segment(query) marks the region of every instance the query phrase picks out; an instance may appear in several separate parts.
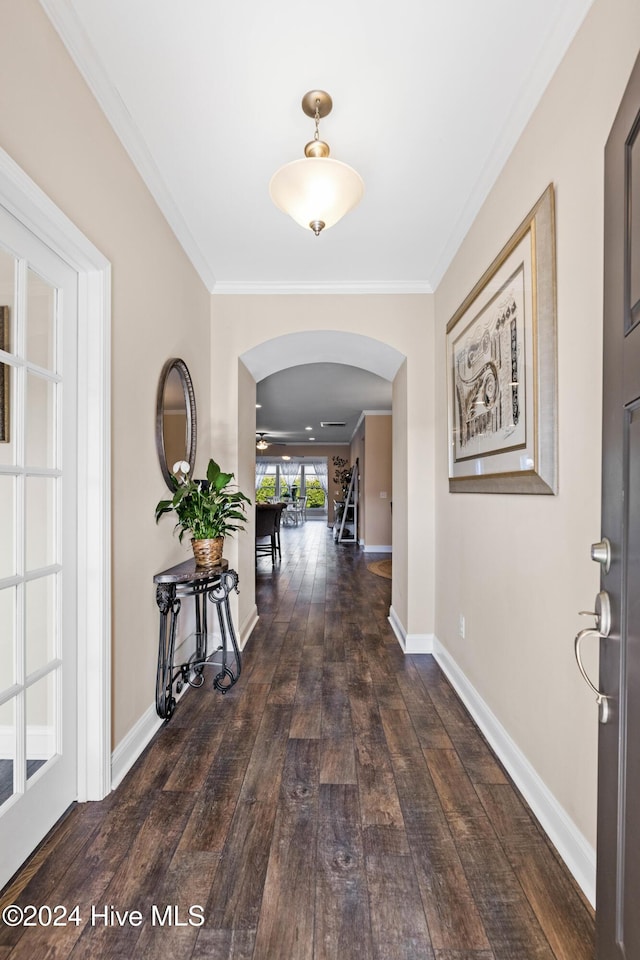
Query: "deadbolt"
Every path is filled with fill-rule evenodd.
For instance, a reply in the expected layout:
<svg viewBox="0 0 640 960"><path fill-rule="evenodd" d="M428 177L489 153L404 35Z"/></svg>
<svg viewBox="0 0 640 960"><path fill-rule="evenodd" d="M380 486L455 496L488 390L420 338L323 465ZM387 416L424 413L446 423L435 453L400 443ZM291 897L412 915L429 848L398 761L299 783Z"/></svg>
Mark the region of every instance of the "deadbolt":
<svg viewBox="0 0 640 960"><path fill-rule="evenodd" d="M591 544L591 558L592 560L601 564L605 573L609 572L611 561L611 545L609 539L605 537L599 542Z"/></svg>

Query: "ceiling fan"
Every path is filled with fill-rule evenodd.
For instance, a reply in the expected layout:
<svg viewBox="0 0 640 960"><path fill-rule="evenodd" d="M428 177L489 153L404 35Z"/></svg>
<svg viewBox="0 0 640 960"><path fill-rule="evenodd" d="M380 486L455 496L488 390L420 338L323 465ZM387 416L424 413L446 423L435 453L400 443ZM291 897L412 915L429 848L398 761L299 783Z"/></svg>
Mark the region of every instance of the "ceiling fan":
<svg viewBox="0 0 640 960"><path fill-rule="evenodd" d="M286 442L274 440L268 442L264 439L267 435L266 432L257 432L256 435L257 440L256 445L256 449L263 452L270 447L280 447L287 446Z"/></svg>

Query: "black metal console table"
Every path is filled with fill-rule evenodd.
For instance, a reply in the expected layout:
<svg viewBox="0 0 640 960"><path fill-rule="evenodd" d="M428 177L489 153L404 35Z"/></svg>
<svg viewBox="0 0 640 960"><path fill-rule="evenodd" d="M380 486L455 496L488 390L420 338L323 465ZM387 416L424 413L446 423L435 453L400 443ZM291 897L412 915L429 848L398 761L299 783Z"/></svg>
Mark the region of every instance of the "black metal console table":
<svg viewBox="0 0 640 960"><path fill-rule="evenodd" d="M160 612L159 646L156 685L156 710L161 719L168 720L172 715L176 702L172 688L176 681L176 693L180 692L185 682L197 687L204 683L204 668L209 665L221 668L213 680L213 686L224 695L238 679L241 671L241 659L229 606L229 593L237 589L238 577L236 572L228 569L228 563L224 558L218 566L207 568L197 566L192 558L155 575L156 599ZM188 661L174 668L176 630L182 599L194 596L196 619L196 650ZM221 651L221 663L214 663L207 654L207 600L216 606L221 636L221 644L213 653ZM228 652L232 652L231 666L228 661Z"/></svg>

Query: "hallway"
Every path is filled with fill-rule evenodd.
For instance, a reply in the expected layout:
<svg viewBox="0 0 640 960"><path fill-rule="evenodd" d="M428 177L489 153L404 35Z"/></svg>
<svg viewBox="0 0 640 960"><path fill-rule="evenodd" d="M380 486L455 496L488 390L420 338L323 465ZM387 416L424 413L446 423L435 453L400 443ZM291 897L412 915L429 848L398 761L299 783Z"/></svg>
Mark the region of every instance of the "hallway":
<svg viewBox="0 0 640 960"><path fill-rule="evenodd" d="M387 622L391 583L366 570L375 556L333 541L324 523L308 523L282 530L282 564L258 560L257 597L260 620L246 650L240 682L223 698L210 687L190 691L115 793L102 802L75 806L3 894L2 904L78 907L79 923L29 928L0 926L0 960L167 958L176 960L481 960L587 960L595 955L593 914L430 656L404 656ZM175 907L172 925L160 922L168 906ZM143 915L138 925L124 912L135 910Z"/></svg>

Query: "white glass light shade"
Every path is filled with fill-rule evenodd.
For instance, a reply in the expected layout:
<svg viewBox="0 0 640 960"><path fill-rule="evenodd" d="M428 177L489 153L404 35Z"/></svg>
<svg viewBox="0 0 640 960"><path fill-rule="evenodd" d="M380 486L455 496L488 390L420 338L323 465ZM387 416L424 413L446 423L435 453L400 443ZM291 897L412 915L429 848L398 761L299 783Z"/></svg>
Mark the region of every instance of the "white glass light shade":
<svg viewBox="0 0 640 960"><path fill-rule="evenodd" d="M324 223L324 229L328 229L338 221L361 200L364 192L364 184L359 174L347 164L330 158L305 157L289 163L282 167L273 175L269 187L271 197L276 206L305 228L318 221Z"/></svg>

